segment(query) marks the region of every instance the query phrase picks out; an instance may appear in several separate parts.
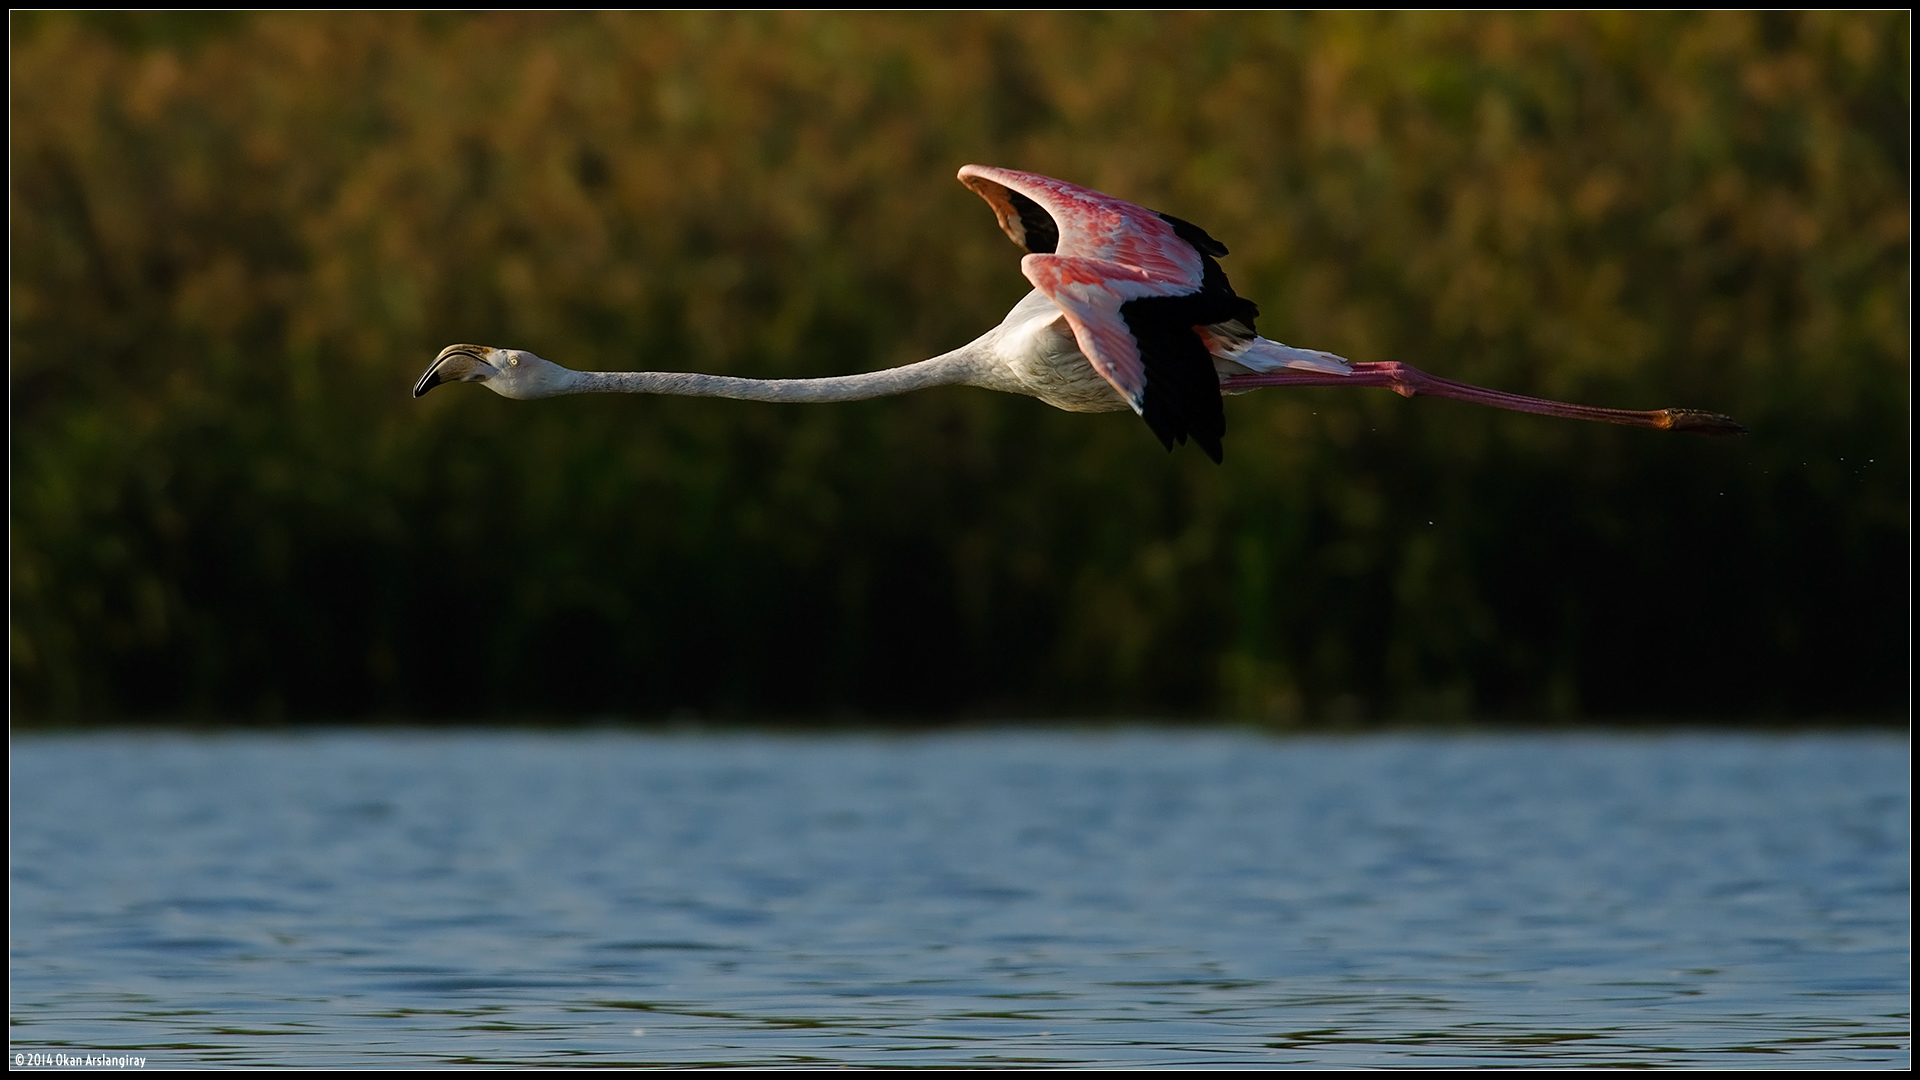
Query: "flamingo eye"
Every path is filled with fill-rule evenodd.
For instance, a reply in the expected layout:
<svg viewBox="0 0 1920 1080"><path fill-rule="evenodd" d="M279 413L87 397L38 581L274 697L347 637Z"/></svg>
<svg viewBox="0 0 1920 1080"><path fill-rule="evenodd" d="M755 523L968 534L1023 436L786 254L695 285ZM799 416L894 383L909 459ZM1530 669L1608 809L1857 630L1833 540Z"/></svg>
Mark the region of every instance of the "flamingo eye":
<svg viewBox="0 0 1920 1080"><path fill-rule="evenodd" d="M517 355L513 356L510 356L508 362L509 366L519 366L519 359Z"/></svg>

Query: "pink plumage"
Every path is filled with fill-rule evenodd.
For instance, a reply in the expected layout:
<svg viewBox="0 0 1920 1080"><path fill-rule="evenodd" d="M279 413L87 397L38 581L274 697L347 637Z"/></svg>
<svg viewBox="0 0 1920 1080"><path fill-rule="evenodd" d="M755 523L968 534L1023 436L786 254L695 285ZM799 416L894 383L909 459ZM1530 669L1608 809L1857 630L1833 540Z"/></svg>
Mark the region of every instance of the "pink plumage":
<svg viewBox="0 0 1920 1080"><path fill-rule="evenodd" d="M1252 339L1257 306L1237 296L1213 259L1227 249L1198 227L1084 187L1040 175L995 167L968 165L959 170L959 179L990 203L1008 236L1031 252L1021 262L1023 274L1062 311L1085 358L1169 447L1192 436L1213 459L1220 460L1225 423L1211 351Z"/></svg>

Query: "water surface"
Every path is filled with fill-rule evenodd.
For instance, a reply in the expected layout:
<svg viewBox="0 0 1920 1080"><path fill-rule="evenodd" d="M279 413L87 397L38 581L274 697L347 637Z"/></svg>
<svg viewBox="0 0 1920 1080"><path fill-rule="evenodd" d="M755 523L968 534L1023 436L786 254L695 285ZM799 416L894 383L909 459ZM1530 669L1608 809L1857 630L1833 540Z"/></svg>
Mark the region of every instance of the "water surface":
<svg viewBox="0 0 1920 1080"><path fill-rule="evenodd" d="M1905 1067L1909 1061L1907 746L1903 735L1509 735L1270 738L1227 731L993 731L921 736L467 732L30 736L13 740L11 1021L13 1053L136 1052L153 1065L423 1066L461 1064L669 1065L1574 1066Z"/></svg>

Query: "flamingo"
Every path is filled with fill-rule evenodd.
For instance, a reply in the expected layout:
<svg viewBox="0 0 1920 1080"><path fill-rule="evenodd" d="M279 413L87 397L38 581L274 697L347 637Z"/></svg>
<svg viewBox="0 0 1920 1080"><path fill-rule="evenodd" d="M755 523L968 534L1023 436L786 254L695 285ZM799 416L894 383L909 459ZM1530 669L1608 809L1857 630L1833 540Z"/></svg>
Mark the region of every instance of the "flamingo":
<svg viewBox="0 0 1920 1080"><path fill-rule="evenodd" d="M1272 386L1386 387L1408 398L1422 394L1543 415L1711 435L1743 434L1747 430L1725 415L1690 409L1635 411L1563 403L1512 394L1440 378L1398 362L1353 363L1328 352L1288 346L1255 334L1256 304L1236 295L1218 262L1229 250L1198 226L1072 183L1009 169L968 164L958 178L989 204L1007 236L1030 253L1021 259L1022 273L1034 287L997 326L960 348L920 362L862 374L821 378L759 380L683 372L590 372L567 369L524 350L457 343L442 350L414 387L415 398L446 382L477 382L510 399L530 399L581 393L645 393L786 402L827 402L869 399L943 385L966 385L1026 395L1076 413L1133 410L1169 450L1191 438L1216 464L1222 461L1226 424L1222 396Z"/></svg>

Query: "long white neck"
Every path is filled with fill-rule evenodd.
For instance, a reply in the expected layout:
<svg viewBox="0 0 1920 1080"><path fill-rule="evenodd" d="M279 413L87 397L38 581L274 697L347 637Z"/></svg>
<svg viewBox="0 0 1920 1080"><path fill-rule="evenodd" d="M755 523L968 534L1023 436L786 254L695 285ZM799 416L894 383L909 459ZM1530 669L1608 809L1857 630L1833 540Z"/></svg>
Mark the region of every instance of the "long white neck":
<svg viewBox="0 0 1920 1080"><path fill-rule="evenodd" d="M860 400L895 395L937 386L970 385L1005 390L1010 377L983 345L984 338L941 356L895 368L853 375L817 378L760 380L686 372L569 372L542 396L587 393L645 393L680 396L701 396L776 402L816 403Z"/></svg>

